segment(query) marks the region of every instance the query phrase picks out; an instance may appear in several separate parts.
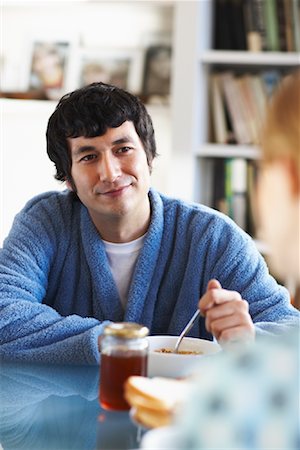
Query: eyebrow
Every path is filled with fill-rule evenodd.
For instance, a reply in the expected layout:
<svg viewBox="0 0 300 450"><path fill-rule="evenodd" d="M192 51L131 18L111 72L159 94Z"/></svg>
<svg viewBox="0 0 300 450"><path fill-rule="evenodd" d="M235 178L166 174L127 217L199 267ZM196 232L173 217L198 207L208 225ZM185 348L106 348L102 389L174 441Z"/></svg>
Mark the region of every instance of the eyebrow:
<svg viewBox="0 0 300 450"><path fill-rule="evenodd" d="M72 152L74 156L77 156L83 153L90 151L94 151L96 149L95 146L89 145L84 145L77 148Z"/></svg>
<svg viewBox="0 0 300 450"><path fill-rule="evenodd" d="M114 145L123 144L127 142L135 143L134 142L134 140L128 135L124 135L124 136L120 138L113 141L112 144Z"/></svg>
<svg viewBox="0 0 300 450"><path fill-rule="evenodd" d="M84 145L80 146L73 151L73 155L76 156L89 151L93 151L97 150L96 146L90 145ZM123 144L128 142L130 143L134 143L134 140L128 135L124 135L124 136L114 140L113 142L112 140L112 145L118 145Z"/></svg>

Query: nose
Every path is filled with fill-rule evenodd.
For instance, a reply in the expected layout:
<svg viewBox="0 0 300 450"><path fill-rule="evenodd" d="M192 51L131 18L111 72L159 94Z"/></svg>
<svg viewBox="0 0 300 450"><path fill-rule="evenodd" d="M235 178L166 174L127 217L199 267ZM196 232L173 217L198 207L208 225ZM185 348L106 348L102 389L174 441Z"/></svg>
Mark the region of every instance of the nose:
<svg viewBox="0 0 300 450"><path fill-rule="evenodd" d="M101 182L106 182L111 183L113 182L120 176L121 172L120 163L118 159L114 155L109 153L105 153L104 155L103 153L99 166L99 175Z"/></svg>

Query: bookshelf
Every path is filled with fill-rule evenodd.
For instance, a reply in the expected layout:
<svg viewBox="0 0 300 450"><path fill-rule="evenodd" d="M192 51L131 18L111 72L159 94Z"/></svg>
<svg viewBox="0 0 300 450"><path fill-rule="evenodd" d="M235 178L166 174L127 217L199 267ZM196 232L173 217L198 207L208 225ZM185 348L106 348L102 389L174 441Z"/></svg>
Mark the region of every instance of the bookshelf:
<svg viewBox="0 0 300 450"><path fill-rule="evenodd" d="M192 177L182 167L180 175L185 181L185 195L189 195L192 200L214 207L213 198L215 161L222 160L237 159L244 160L248 163L254 163L260 158L259 143L217 143L213 131L213 121L211 107L211 77L213 73L232 72L234 76L241 76L245 74L255 75L268 71L277 71L283 74L288 73L296 68L300 68L300 52L231 50L214 50L214 8L217 3L209 0L191 2L181 2L177 4L176 12L175 41L177 55L173 88L173 105L174 109L173 132L173 150L179 155L191 153ZM260 249L264 254L267 250L264 243L257 241ZM256 239L255 229L249 233Z"/></svg>

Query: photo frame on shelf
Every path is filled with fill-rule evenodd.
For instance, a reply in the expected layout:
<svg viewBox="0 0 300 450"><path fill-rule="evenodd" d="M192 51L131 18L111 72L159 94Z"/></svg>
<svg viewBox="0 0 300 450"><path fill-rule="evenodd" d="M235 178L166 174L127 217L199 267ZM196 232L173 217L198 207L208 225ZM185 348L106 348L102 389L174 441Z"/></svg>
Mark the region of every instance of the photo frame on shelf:
<svg viewBox="0 0 300 450"><path fill-rule="evenodd" d="M32 39L29 45L28 62L28 67L26 75L27 78L25 83L27 91L39 91L44 92L49 99L58 99L67 91L67 81L69 66L73 49L73 42L64 38L55 40L40 38L36 38Z"/></svg>
<svg viewBox="0 0 300 450"><path fill-rule="evenodd" d="M143 87L142 94L147 98L155 96L168 98L170 94L172 55L171 45L165 44L154 44L156 45L151 45L146 49L143 79Z"/></svg>
<svg viewBox="0 0 300 450"><path fill-rule="evenodd" d="M83 48L78 49L77 55L71 69L73 76L70 86L73 90L91 83L100 81L115 85L119 87L127 90L135 94L140 94L142 86L143 62L143 55L142 51L138 49L92 48Z"/></svg>

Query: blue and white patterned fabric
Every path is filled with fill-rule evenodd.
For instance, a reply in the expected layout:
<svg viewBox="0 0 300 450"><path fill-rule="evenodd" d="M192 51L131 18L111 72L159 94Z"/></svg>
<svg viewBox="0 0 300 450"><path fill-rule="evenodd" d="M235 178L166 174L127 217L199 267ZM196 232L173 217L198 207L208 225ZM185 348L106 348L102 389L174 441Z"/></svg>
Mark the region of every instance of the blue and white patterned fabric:
<svg viewBox="0 0 300 450"><path fill-rule="evenodd" d="M233 349L233 351L224 351L200 366L188 400L178 419L177 426L181 428L186 440L185 450L190 449L199 450L203 449L270 450L295 450L300 448L299 403L299 332L283 340L275 338L271 341L262 341L243 349Z"/></svg>

